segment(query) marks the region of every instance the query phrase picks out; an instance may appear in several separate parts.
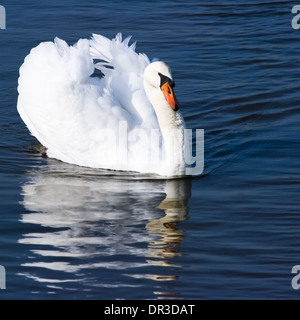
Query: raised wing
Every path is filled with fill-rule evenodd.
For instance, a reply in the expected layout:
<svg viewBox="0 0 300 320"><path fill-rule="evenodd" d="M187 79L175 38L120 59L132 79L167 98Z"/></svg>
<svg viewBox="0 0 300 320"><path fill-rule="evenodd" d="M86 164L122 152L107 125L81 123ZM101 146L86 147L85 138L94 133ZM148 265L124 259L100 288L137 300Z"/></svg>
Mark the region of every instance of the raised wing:
<svg viewBox="0 0 300 320"><path fill-rule="evenodd" d="M128 46L129 38L123 41L120 33L113 41L95 34L91 40L79 40L75 45L70 46L64 41L56 38L54 42L45 42L34 48L26 58L20 70L19 84L18 111L32 134L47 148L49 156L70 163L85 166L127 170L127 167L110 167L113 157L117 156L109 140L103 138L104 130L109 130L118 137L118 131L121 123L126 123L129 132L138 129L158 129L156 116L143 88L143 72L149 61L146 55L135 53L135 45ZM132 143L133 150L138 150L142 155L143 141ZM105 76L100 79L93 76L95 65Z"/></svg>

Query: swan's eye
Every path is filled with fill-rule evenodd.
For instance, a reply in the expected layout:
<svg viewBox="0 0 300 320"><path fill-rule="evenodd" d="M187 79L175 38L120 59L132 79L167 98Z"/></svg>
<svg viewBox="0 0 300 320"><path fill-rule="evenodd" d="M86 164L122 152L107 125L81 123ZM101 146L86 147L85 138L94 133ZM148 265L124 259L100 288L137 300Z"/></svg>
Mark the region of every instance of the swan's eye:
<svg viewBox="0 0 300 320"><path fill-rule="evenodd" d="M171 87L172 89L175 85L173 80L172 80L168 77L160 73L157 74L160 76L160 87L161 87L166 83L168 83Z"/></svg>

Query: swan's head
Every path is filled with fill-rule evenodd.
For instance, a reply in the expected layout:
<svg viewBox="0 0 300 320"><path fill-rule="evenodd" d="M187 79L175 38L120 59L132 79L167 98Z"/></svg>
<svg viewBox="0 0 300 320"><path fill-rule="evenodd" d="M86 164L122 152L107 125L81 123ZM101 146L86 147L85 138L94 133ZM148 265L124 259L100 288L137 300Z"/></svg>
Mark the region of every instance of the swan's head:
<svg viewBox="0 0 300 320"><path fill-rule="evenodd" d="M178 111L180 106L174 93L175 82L174 82L169 68L164 62L160 61L156 61L149 64L146 68L144 72L144 82L154 89L160 90L164 96L169 105L174 111Z"/></svg>

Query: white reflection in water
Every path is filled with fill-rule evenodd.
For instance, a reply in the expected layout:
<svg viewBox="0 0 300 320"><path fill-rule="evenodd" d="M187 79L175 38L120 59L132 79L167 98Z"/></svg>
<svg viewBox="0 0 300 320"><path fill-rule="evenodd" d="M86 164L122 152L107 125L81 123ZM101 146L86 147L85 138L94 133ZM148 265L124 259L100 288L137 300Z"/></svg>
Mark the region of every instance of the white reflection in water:
<svg viewBox="0 0 300 320"><path fill-rule="evenodd" d="M22 187L23 199L22 204L28 212L22 215L21 222L28 224L39 225L38 232L34 232L23 235L19 242L33 246L30 262L24 263L25 267L37 267L69 273L75 273L85 269L105 268L117 270L126 270L125 277L150 279L161 281L178 279L176 275L143 274L136 272L139 267L152 266L181 267L171 260L180 254L180 244L184 238L184 234L177 225L180 221L185 220L188 212L187 205L190 194L190 181L186 179L168 180L161 180L153 178L122 174L115 175L109 172L101 172L90 169L80 168L48 159L48 166L43 170L34 171L28 174L28 182ZM55 281L27 273L26 276L40 282L55 282ZM128 268L134 268L134 273L128 274ZM68 279L61 279L56 282L61 284Z"/></svg>

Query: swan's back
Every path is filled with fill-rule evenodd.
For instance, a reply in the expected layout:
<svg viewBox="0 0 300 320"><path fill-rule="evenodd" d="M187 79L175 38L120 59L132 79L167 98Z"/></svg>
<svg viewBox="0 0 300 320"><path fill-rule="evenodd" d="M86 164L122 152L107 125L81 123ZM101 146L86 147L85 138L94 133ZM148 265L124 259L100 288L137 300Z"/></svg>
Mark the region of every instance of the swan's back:
<svg viewBox="0 0 300 320"><path fill-rule="evenodd" d="M147 56L135 53L135 44L129 46L129 37L122 42L122 38L120 34L114 39L110 40L102 36L94 35L91 40L81 40L73 46L68 46L66 42L56 38L54 42L42 43L32 50L25 60L20 70L19 86L18 111L32 134L46 147L49 156L70 163L89 167L148 172L149 168L145 143L142 137L131 141L128 145L127 159L120 161L120 151L116 149L120 139L120 128L128 130L128 134L142 130L150 134L151 129L159 129L156 116L143 88L143 73L145 68L149 63ZM92 76L95 67L103 73L104 77L100 78Z"/></svg>

